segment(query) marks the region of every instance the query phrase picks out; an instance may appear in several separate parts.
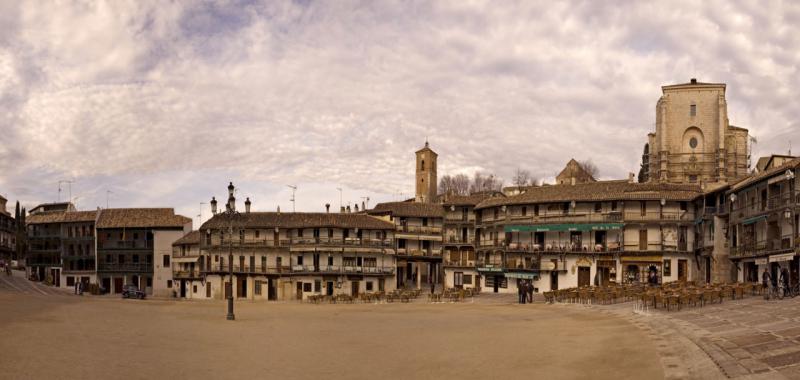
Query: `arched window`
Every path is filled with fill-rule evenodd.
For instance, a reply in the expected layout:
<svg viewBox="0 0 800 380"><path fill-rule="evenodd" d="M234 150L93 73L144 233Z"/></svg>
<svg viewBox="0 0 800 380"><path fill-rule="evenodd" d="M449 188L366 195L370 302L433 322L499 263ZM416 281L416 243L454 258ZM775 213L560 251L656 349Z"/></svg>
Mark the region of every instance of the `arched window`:
<svg viewBox="0 0 800 380"><path fill-rule="evenodd" d="M423 160L421 160L420 170L423 171L425 170L425 161Z"/></svg>

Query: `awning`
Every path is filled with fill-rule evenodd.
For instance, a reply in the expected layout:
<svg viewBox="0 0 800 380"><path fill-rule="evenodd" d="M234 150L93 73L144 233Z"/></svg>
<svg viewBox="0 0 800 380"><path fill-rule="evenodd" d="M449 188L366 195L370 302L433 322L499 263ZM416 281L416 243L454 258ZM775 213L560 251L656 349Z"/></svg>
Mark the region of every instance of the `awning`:
<svg viewBox="0 0 800 380"><path fill-rule="evenodd" d="M795 255L794 253L787 253L785 254L781 254L769 256L769 261L770 263L775 262L779 262L790 261L794 259Z"/></svg>
<svg viewBox="0 0 800 380"><path fill-rule="evenodd" d="M395 234L395 239L402 239L417 240L438 241L442 241L443 237L440 235L422 235L402 233Z"/></svg>
<svg viewBox="0 0 800 380"><path fill-rule="evenodd" d="M189 263L198 262L199 258L200 257L177 257L179 258L174 258L173 257L172 262L179 263Z"/></svg>
<svg viewBox="0 0 800 380"><path fill-rule="evenodd" d="M586 223L582 224L561 224L539 225L508 225L504 227L504 232L538 232L561 231L584 231L607 230L618 230L623 228L624 224L620 223Z"/></svg>
<svg viewBox="0 0 800 380"><path fill-rule="evenodd" d="M539 275L532 273L527 273L513 272L509 272L505 274L506 279L507 278L530 279L534 279Z"/></svg>
<svg viewBox="0 0 800 380"><path fill-rule="evenodd" d="M758 216L749 218L743 220L742 224L745 225L753 224L761 220L766 220L767 218L767 216L763 215L762 216Z"/></svg>

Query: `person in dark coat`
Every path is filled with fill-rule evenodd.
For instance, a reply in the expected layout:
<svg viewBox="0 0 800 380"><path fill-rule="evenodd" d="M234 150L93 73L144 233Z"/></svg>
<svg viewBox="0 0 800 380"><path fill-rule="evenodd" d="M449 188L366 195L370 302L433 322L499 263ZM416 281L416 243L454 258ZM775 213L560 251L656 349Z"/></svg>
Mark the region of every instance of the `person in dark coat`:
<svg viewBox="0 0 800 380"><path fill-rule="evenodd" d="M534 288L532 282L530 281L528 281L527 286L528 300L527 298L528 303L533 303L533 292Z"/></svg>

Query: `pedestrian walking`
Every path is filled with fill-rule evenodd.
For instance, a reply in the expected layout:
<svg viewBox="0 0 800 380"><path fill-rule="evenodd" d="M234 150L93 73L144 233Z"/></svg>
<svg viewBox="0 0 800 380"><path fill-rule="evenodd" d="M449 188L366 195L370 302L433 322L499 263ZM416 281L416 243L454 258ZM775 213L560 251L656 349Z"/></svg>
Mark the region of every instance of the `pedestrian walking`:
<svg viewBox="0 0 800 380"><path fill-rule="evenodd" d="M77 295L78 293L78 287L80 282L78 281L76 281L74 285L74 294Z"/></svg>
<svg viewBox="0 0 800 380"><path fill-rule="evenodd" d="M533 292L534 288L533 285L531 281L528 281L527 285L528 299L527 298L528 303L533 303Z"/></svg>
<svg viewBox="0 0 800 380"><path fill-rule="evenodd" d="M771 282L771 275L769 272L768 268L765 268L763 273L762 276L762 287L765 298L769 299L769 287Z"/></svg>
<svg viewBox="0 0 800 380"><path fill-rule="evenodd" d="M789 274L787 269L783 268L780 275L780 280L783 286L783 295L786 296L789 290Z"/></svg>
<svg viewBox="0 0 800 380"><path fill-rule="evenodd" d="M525 293L522 282L518 283L518 303L520 304L524 304L525 302Z"/></svg>

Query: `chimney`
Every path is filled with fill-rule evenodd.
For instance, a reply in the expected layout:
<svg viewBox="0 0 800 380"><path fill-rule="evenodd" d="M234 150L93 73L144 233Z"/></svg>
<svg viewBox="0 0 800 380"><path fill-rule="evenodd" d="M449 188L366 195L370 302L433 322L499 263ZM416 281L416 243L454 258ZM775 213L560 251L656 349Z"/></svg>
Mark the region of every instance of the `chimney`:
<svg viewBox="0 0 800 380"><path fill-rule="evenodd" d="M695 78L691 78L690 81L691 84L695 84L697 83L697 79Z"/></svg>
<svg viewBox="0 0 800 380"><path fill-rule="evenodd" d="M359 212L359 207L357 203L354 207L356 213Z"/></svg>
<svg viewBox="0 0 800 380"><path fill-rule="evenodd" d="M347 214L348 213L351 213L351 208L349 204L346 209Z"/></svg>
<svg viewBox="0 0 800 380"><path fill-rule="evenodd" d="M342 206L340 208L340 213L345 213L345 208L346 207Z"/></svg>
<svg viewBox="0 0 800 380"><path fill-rule="evenodd" d="M629 172L628 177L628 182L631 183L635 183L635 174L633 172Z"/></svg>
<svg viewBox="0 0 800 380"><path fill-rule="evenodd" d="M210 203L211 207L212 215L216 215L217 211L217 202L215 198L215 197L212 196L212 199Z"/></svg>
<svg viewBox="0 0 800 380"><path fill-rule="evenodd" d="M361 208L364 212L366 209L365 203L363 200L362 202Z"/></svg>
<svg viewBox="0 0 800 380"><path fill-rule="evenodd" d="M277 213L280 214L281 210L280 212L280 207L278 204L277 209Z"/></svg>
<svg viewBox="0 0 800 380"><path fill-rule="evenodd" d="M250 213L251 204L251 200L250 202L249 197L247 197L245 203L245 211L246 213Z"/></svg>
<svg viewBox="0 0 800 380"><path fill-rule="evenodd" d="M327 213L329 213L330 209L330 204L328 203L325 204L326 212Z"/></svg>

